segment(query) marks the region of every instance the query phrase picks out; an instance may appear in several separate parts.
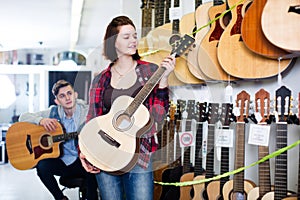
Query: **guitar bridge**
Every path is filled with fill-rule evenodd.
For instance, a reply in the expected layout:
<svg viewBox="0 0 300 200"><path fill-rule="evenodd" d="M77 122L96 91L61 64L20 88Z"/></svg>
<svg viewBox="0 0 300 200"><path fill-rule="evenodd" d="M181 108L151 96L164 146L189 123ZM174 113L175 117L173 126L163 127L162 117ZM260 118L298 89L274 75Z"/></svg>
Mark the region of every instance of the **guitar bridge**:
<svg viewBox="0 0 300 200"><path fill-rule="evenodd" d="M120 143L119 143L114 139L106 133L104 131L100 130L98 133L103 139L105 141L109 144L118 148L120 145Z"/></svg>

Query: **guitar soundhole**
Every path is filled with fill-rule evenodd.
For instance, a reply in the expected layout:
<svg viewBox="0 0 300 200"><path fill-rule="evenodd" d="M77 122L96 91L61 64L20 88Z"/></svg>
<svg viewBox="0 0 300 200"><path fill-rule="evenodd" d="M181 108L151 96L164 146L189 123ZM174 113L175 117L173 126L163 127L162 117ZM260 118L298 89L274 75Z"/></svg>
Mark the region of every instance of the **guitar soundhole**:
<svg viewBox="0 0 300 200"><path fill-rule="evenodd" d="M45 134L41 136L40 141L41 148L45 149L49 149L51 148L53 143L52 140L52 136L49 134Z"/></svg>
<svg viewBox="0 0 300 200"><path fill-rule="evenodd" d="M234 192L233 195L234 196L230 199L239 200L246 200L246 197L244 193L238 192Z"/></svg>
<svg viewBox="0 0 300 200"><path fill-rule="evenodd" d="M122 112L121 113L117 113L116 117L114 119L114 128L119 131L125 131L129 130L132 126L134 122L134 118L127 115Z"/></svg>

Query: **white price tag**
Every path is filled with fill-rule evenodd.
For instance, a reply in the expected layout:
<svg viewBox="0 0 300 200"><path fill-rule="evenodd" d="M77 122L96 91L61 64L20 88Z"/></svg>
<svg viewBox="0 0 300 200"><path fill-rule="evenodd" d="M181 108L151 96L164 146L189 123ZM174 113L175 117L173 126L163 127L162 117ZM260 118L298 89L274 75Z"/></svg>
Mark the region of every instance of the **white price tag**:
<svg viewBox="0 0 300 200"><path fill-rule="evenodd" d="M216 142L216 146L219 147L233 147L233 130L231 129L216 129L215 131L216 135L215 136Z"/></svg>
<svg viewBox="0 0 300 200"><path fill-rule="evenodd" d="M171 21L174 20L181 19L182 15L182 11L181 7L173 7L175 8L170 8L169 11L169 18Z"/></svg>
<svg viewBox="0 0 300 200"><path fill-rule="evenodd" d="M250 124L249 135L248 143L250 144L264 146L268 146L269 143L270 127L269 125L262 125L254 124Z"/></svg>
<svg viewBox="0 0 300 200"><path fill-rule="evenodd" d="M194 139L193 132L191 131L187 131L183 132L179 132L180 146L180 147L184 147L193 146L194 144Z"/></svg>

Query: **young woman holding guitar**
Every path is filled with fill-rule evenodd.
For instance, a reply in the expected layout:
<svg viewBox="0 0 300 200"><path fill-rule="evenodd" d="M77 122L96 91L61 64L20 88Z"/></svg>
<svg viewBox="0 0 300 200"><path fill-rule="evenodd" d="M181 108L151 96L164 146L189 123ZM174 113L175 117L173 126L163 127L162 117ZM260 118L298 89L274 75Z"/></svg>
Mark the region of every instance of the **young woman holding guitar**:
<svg viewBox="0 0 300 200"><path fill-rule="evenodd" d="M156 150L157 146L153 137L157 130L153 119L158 122L163 120L168 110L169 103L168 90L168 76L174 68L176 59L172 56L165 57L159 67L155 64L140 60L140 57L137 51L138 42L136 28L132 21L127 16L119 16L112 19L107 28L104 39L104 55L112 62L109 66L95 77L90 89L90 105L87 117L87 123L83 128L79 136L80 157L84 167L88 172L95 173L99 188L101 199L105 200L112 199L134 199L153 200L153 176L151 158L151 152ZM129 106L127 112L121 111L128 102L128 98L134 97L147 89L150 93L144 101L143 105L138 105L142 109L134 116ZM126 152L122 151L123 147L136 148L136 153L133 158L137 162L131 163L119 170L119 154L127 156ZM136 137L126 130L131 130L136 128L140 123L145 125L138 130ZM92 156L96 155L95 154L103 157L96 163L102 165L100 169L94 165L95 158ZM132 145L131 141L121 141L125 137L129 137L136 142L136 146ZM154 85L149 88L145 88L148 80ZM111 114L115 114L116 118L109 118ZM150 79L154 73L156 80ZM102 125L99 130L97 124ZM93 129L87 130L91 125ZM114 111L119 110L119 115ZM93 146L93 140L97 140ZM93 136L93 134L96 128L96 132ZM137 122L137 124L130 124Z"/></svg>

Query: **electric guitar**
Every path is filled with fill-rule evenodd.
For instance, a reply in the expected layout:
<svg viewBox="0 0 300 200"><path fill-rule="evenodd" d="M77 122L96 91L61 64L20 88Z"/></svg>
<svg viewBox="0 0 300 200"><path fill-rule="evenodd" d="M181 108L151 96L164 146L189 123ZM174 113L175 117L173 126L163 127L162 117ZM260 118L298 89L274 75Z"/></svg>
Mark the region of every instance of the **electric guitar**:
<svg viewBox="0 0 300 200"><path fill-rule="evenodd" d="M259 187L256 187L249 191L248 195L248 199L254 199L252 200L260 199L267 193L271 191L271 185L270 168L270 164L269 160L266 160L266 161L260 164L259 165ZM270 114L270 96L269 92L265 91L264 89L260 89L255 95L255 109L257 113L260 113L261 119L259 123L262 126L267 124L266 122ZM258 146L258 158L259 160L268 155L269 155L269 147L265 146Z"/></svg>
<svg viewBox="0 0 300 200"><path fill-rule="evenodd" d="M224 185L228 180L229 182L229 177L224 177L219 180L210 182L207 187L208 200L209 199L215 199L222 200L223 198L223 194L222 190ZM222 111L220 116L220 121L222 125L222 129L229 129L230 123L233 121L232 116L233 105L229 103L222 103ZM220 174L223 174L229 171L229 147L220 147L221 149L221 159Z"/></svg>
<svg viewBox="0 0 300 200"><path fill-rule="evenodd" d="M6 142L8 157L10 162L14 168L21 170L25 170L30 169L36 166L39 161L48 158L55 158L59 157L61 153L60 148L60 143L67 140L72 139L77 137L78 133L76 132L68 133L64 133L62 126L57 122L57 129L53 132L47 132L43 126L37 125L31 123L25 122L16 122L8 129L6 137Z"/></svg>
<svg viewBox="0 0 300 200"><path fill-rule="evenodd" d="M217 56L220 63L223 69L229 74L235 77L247 79L267 78L275 76L287 69L288 63L291 61L287 60L281 60L280 63L277 60L264 57L253 52L246 47L243 41L241 34L241 27L243 16L245 13L245 5L246 0L241 2L241 4L239 0L227 0L230 7L236 4L238 4L235 8L231 10L232 15L232 19L226 27L223 33L220 38L219 45L217 51Z"/></svg>
<svg viewBox="0 0 300 200"><path fill-rule="evenodd" d="M109 173L116 174L122 174L133 168L138 160L140 140L141 136L152 127L153 120L150 116L148 109L142 104L163 75L166 69L160 66L134 98L124 95L120 96L114 101L110 110L106 115L99 116L92 119L83 127L79 136L79 146L81 151L89 162L100 169ZM191 37L186 35L181 40L177 48L174 49L171 54L177 57L183 53L195 40Z"/></svg>
<svg viewBox="0 0 300 200"><path fill-rule="evenodd" d="M280 48L284 49L291 52L300 53L300 43L299 39L300 31L300 15L299 0L280 1L282 0L268 0L265 5L263 10L261 22L263 32L268 40L273 44Z"/></svg>
<svg viewBox="0 0 300 200"><path fill-rule="evenodd" d="M240 111L240 115L236 115L237 117L236 129L235 144L235 157L234 168L236 169L244 167L245 159L245 120L248 116L249 113L250 95L244 90L237 95L236 106ZM251 189L255 188L255 184L251 181L244 179L244 171L242 171L233 175L233 179L226 182L223 187L223 196L224 200L229 200L236 199L243 200L247 199L247 195Z"/></svg>

